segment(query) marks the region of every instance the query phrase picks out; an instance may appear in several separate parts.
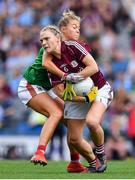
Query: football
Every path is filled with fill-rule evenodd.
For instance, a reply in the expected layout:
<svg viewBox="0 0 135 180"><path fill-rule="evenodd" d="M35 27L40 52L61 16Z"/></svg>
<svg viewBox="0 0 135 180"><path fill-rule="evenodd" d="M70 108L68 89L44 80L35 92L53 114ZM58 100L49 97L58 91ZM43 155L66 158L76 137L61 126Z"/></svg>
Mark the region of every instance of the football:
<svg viewBox="0 0 135 180"><path fill-rule="evenodd" d="M76 93L76 95L80 96L84 96L90 92L94 86L93 80L89 77L84 80L80 81L80 82L73 85L74 89Z"/></svg>

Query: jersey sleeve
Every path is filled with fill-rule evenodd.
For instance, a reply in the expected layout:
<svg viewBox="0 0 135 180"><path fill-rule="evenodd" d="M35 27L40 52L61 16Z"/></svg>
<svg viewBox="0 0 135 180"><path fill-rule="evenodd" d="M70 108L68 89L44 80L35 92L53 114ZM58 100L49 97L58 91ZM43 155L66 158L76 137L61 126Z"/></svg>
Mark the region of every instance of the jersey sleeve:
<svg viewBox="0 0 135 180"><path fill-rule="evenodd" d="M88 52L91 53L91 49L90 45L85 43L85 47Z"/></svg>
<svg viewBox="0 0 135 180"><path fill-rule="evenodd" d="M84 47L85 47L86 50L90 53L91 53L91 48L90 44L88 44L82 41L79 41L80 44Z"/></svg>
<svg viewBox="0 0 135 180"><path fill-rule="evenodd" d="M83 58L89 53L86 48L85 45L76 41L66 41L66 43L69 47L74 53L76 58L78 61L82 61Z"/></svg>

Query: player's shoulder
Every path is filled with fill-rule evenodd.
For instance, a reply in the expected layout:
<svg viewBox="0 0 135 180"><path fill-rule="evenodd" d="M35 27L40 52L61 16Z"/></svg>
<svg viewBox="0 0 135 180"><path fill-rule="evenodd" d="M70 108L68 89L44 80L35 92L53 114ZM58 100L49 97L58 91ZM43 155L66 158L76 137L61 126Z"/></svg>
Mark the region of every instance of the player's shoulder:
<svg viewBox="0 0 135 180"><path fill-rule="evenodd" d="M72 51L78 52L82 52L83 54L87 54L88 53L90 49L88 45L86 45L86 43L78 41L68 40L70 41L64 41L64 42L66 49L70 49Z"/></svg>
<svg viewBox="0 0 135 180"><path fill-rule="evenodd" d="M65 45L73 45L80 44L80 42L75 40L66 40L64 41Z"/></svg>
<svg viewBox="0 0 135 180"><path fill-rule="evenodd" d="M84 41L79 41L80 44L84 47L85 47L85 48L89 53L91 51L91 47L90 44L89 44Z"/></svg>
<svg viewBox="0 0 135 180"><path fill-rule="evenodd" d="M85 48L85 43L79 41L71 40L67 40L65 41L64 42L65 46L75 49L74 48L80 49Z"/></svg>
<svg viewBox="0 0 135 180"><path fill-rule="evenodd" d="M87 49L88 50L90 50L90 45L87 43L83 41L78 40L80 41L71 40L67 40L63 42L65 43L64 44L68 46L79 46L77 47L81 46Z"/></svg>

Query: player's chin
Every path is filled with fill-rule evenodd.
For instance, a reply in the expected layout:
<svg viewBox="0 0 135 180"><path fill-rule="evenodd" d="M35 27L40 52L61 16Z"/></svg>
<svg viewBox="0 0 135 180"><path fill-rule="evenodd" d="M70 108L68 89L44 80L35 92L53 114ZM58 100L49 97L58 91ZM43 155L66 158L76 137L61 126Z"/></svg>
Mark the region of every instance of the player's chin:
<svg viewBox="0 0 135 180"><path fill-rule="evenodd" d="M50 53L52 51L48 48L45 49L47 53Z"/></svg>
<svg viewBox="0 0 135 180"><path fill-rule="evenodd" d="M50 51L52 50L48 47L44 47L45 51L48 53L52 52Z"/></svg>
<svg viewBox="0 0 135 180"><path fill-rule="evenodd" d="M76 42L79 38L81 36L77 34L75 37Z"/></svg>
<svg viewBox="0 0 135 180"><path fill-rule="evenodd" d="M80 36L75 36L73 39L73 40L78 41L79 37Z"/></svg>

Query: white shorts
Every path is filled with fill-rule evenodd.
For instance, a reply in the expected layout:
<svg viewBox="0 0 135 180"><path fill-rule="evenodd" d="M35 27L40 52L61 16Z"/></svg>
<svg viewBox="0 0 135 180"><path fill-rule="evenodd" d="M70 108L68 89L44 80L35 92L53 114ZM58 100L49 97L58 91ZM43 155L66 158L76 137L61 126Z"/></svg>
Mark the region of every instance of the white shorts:
<svg viewBox="0 0 135 180"><path fill-rule="evenodd" d="M82 120L85 119L88 112L90 108L91 104L89 103L80 103L76 102L66 101L65 103L64 114L64 118L67 119L78 119ZM106 109L109 106L112 101L113 97L113 92L111 87L107 81L106 83L102 88L98 90L98 92L97 96L94 101L99 101L103 103Z"/></svg>
<svg viewBox="0 0 135 180"><path fill-rule="evenodd" d="M64 119L81 119L79 120L85 119L86 116L89 110L91 105L90 103L86 103L76 102L66 101L64 107Z"/></svg>
<svg viewBox="0 0 135 180"><path fill-rule="evenodd" d="M22 102L23 103L26 105L31 99L33 97L38 94L43 93L43 92L48 94L49 95L54 99L57 97L58 97L53 91L52 89L48 91L46 89L42 87L37 85L33 85L29 83L26 79L22 78L22 79L19 84L18 91L18 96Z"/></svg>
<svg viewBox="0 0 135 180"><path fill-rule="evenodd" d="M102 88L98 90L98 93L95 99L95 101L99 101L103 103L106 109L108 108L111 103L113 99L113 92L112 88L108 82L106 82L106 83Z"/></svg>

